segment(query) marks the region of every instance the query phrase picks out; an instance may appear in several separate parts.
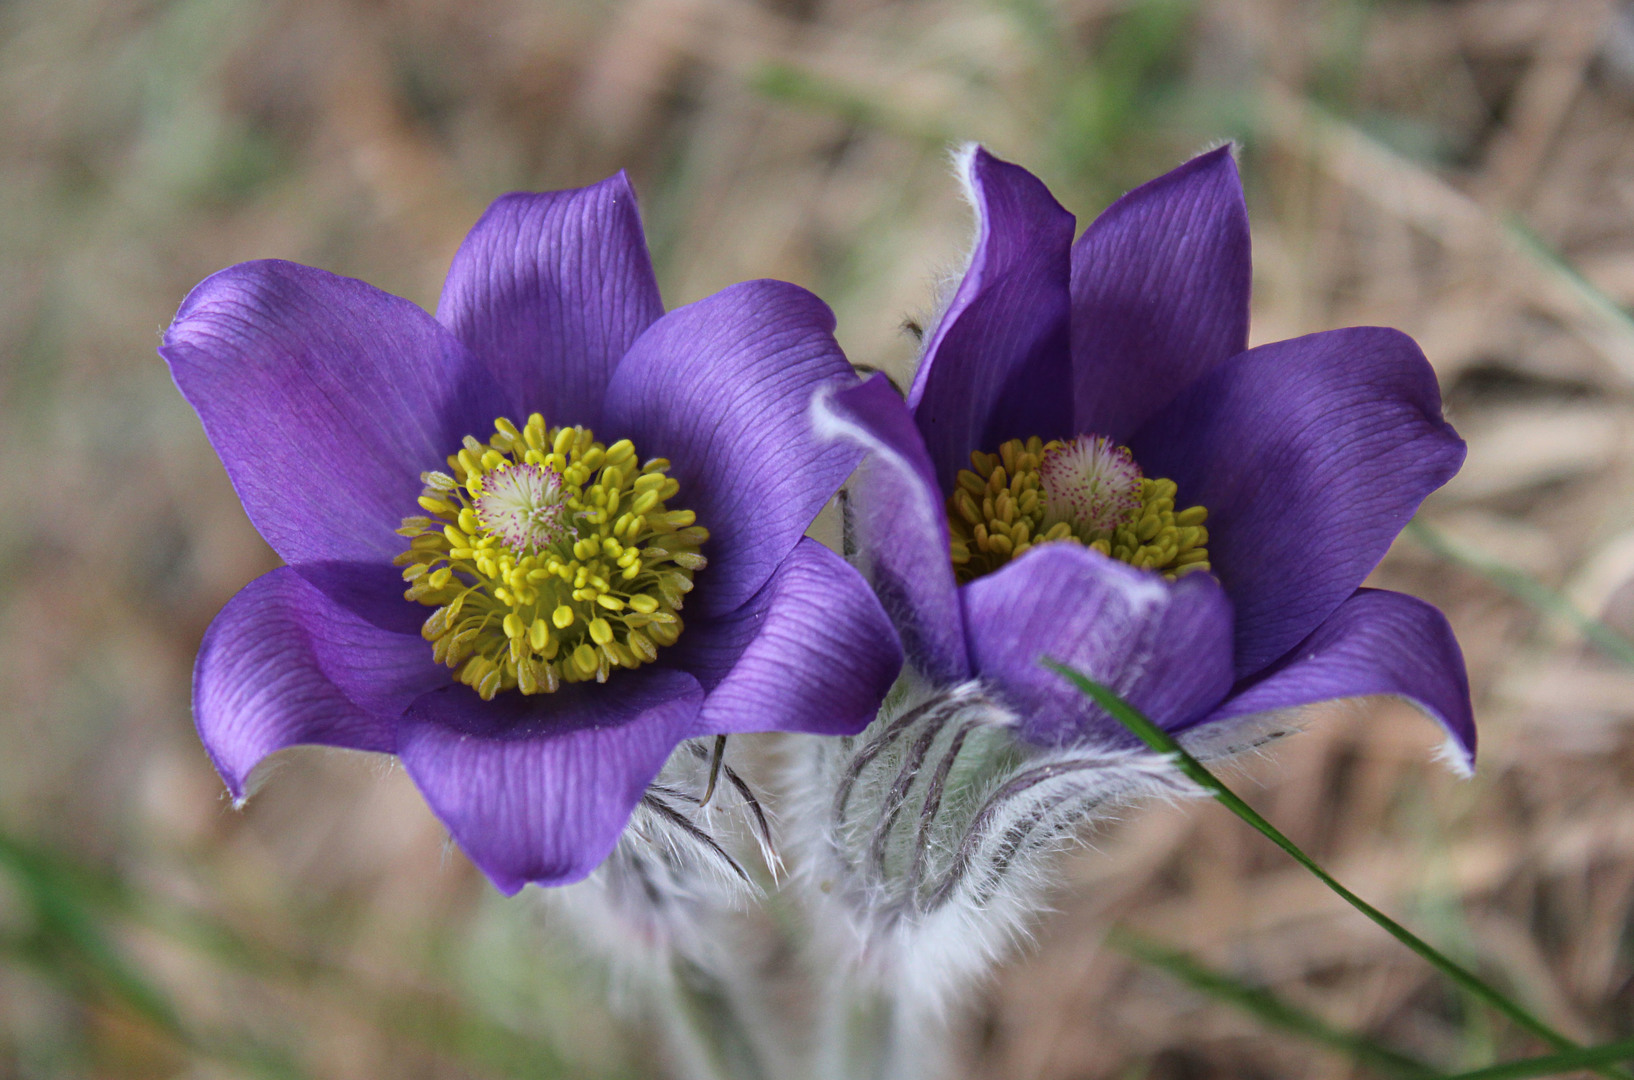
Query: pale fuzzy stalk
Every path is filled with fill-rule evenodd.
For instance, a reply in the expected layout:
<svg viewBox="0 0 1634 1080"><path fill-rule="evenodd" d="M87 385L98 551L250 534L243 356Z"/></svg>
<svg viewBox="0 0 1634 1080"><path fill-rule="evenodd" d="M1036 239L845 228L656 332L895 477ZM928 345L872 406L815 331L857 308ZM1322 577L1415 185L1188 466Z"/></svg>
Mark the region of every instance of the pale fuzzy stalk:
<svg viewBox="0 0 1634 1080"><path fill-rule="evenodd" d="M718 774L714 790L705 806L713 745L707 740L678 747L637 808L614 853L586 881L547 893L554 913L580 946L605 961L614 979L614 1001L625 1012L654 1014L667 1035L672 1070L689 1080L779 1080L792 1074L796 1059L781 1038L785 1025L768 1009L764 975L755 960L766 953L765 929L752 918L755 901L764 898L763 885L782 873L766 812L729 758Z"/></svg>
<svg viewBox="0 0 1634 1080"><path fill-rule="evenodd" d="M678 957L673 960L667 992L655 997L669 1050L674 1056L670 1063L674 1074L694 1080L785 1080L795 1059L769 1036L778 1027L774 1019L766 1014L752 978L723 978L724 971L703 969Z"/></svg>
<svg viewBox="0 0 1634 1080"><path fill-rule="evenodd" d="M583 945L609 961L626 1008L655 1015L669 1039L671 1071L690 1080L928 1080L950 1069L950 1020L967 993L1027 936L1055 878L1058 851L1076 841L1084 826L1145 795L1176 795L1189 790L1167 761L1144 751L1092 749L1037 750L1016 740L1015 718L976 683L934 690L907 675L872 726L858 737L793 739L786 788L798 872L768 905L761 889L781 872L767 815L730 761L708 805L700 806L713 749L707 742L682 746L655 782L611 858L587 882L551 893L557 911ZM1190 732L1182 740L1197 756L1218 760L1254 750L1297 729L1298 715L1273 715ZM800 957L809 1001L784 992L794 957Z"/></svg>
<svg viewBox="0 0 1634 1080"><path fill-rule="evenodd" d="M825 1015L824 1041L847 1049L830 1054L820 1075L905 1079L939 1075L947 1015L1028 931L1054 878L1055 854L1077 837L1083 824L1145 794L1179 794L1187 788L1164 759L1140 750L1036 750L1014 738L1014 717L974 683L939 691L916 685L909 678L897 688L880 718L858 738L804 741L793 756L789 814L799 858L796 880L813 909L813 961L838 965ZM855 1001L891 1018L867 1070L857 1066L867 1048L856 1046Z"/></svg>

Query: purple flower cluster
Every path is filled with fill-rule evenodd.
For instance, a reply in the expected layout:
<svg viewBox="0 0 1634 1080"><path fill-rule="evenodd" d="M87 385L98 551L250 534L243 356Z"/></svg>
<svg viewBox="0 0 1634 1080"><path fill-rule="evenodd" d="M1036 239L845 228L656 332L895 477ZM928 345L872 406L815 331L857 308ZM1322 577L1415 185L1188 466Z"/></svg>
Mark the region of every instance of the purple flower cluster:
<svg viewBox="0 0 1634 1080"><path fill-rule="evenodd" d="M802 289L772 280L745 283L667 314L663 310L632 194L623 174L583 190L503 197L483 216L456 255L435 316L359 281L276 260L241 264L206 279L185 300L160 349L182 392L197 411L253 523L287 564L249 584L216 618L202 644L195 676L195 714L202 741L235 798L260 760L289 744L310 743L395 754L463 849L503 891L582 878L610 852L636 803L679 741L700 735L770 730L852 734L867 724L902 663L896 636L864 582L841 558L802 534L856 463L857 451L818 440L807 421L813 391L854 384L826 306ZM500 693L490 701L453 679L421 632L432 609L404 598L401 524L422 510L423 480L505 416L521 422L535 412L667 463L679 491L670 501L707 529L707 562L685 599L685 630L651 662L536 694ZM661 535L630 544L641 566L666 539Z"/></svg>
<svg viewBox="0 0 1634 1080"><path fill-rule="evenodd" d="M1413 701L1445 727L1461 764L1472 762L1476 740L1462 655L1442 614L1405 594L1359 587L1424 498L1458 471L1465 445L1443 420L1435 374L1413 340L1393 329L1351 327L1248 349L1250 267L1248 218L1234 161L1225 148L1204 155L1120 198L1074 242L1074 220L1034 175L977 149L965 164L980 227L971 264L929 340L905 403L883 376L816 402L819 423L873 455L854 497L874 585L900 629L910 662L936 684L979 678L1018 712L1024 737L1038 745L1115 744L1128 738L1109 716L1037 661L1046 656L1096 677L1172 733L1201 729L1225 738L1246 719L1337 698L1391 694ZM1071 440L1087 434L1126 446L1145 476L1166 478L1180 502L1206 511L1207 572L1163 576L1070 542L1040 544L961 586L950 561L949 501L974 453L991 454L1008 440ZM1013 476L999 496L1027 498Z"/></svg>
<svg viewBox="0 0 1634 1080"><path fill-rule="evenodd" d="M832 313L812 295L784 282L752 281L665 314L625 177L579 190L502 198L486 212L456 255L435 316L361 282L276 260L241 264L206 279L185 300L161 348L257 528L287 564L244 587L208 629L195 672L195 713L202 741L235 798L266 755L301 742L396 754L462 848L503 891L580 879L602 861L672 749L692 736L771 730L853 735L869 723L904 661L939 687L978 680L1020 717L1019 734L1034 745L1122 744L1122 729L1038 662L1053 657L1106 683L1169 730L1230 732L1252 718L1334 698L1391 693L1413 701L1444 725L1466 761L1476 745L1461 654L1443 617L1417 599L1359 587L1423 498L1459 468L1464 445L1442 420L1435 376L1414 342L1396 331L1359 327L1248 349L1249 231L1234 162L1214 151L1125 196L1074 241L1074 220L1030 173L977 150L965 163L981 226L971 266L932 333L906 403L883 376L859 383L834 341ZM853 495L868 580L803 532L866 453Z"/></svg>

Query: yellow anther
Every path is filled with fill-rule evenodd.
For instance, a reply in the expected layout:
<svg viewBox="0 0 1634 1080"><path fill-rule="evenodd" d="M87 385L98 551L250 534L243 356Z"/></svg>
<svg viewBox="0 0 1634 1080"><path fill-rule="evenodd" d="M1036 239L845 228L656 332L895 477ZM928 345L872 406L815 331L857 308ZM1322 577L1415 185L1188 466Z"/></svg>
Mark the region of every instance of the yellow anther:
<svg viewBox="0 0 1634 1080"><path fill-rule="evenodd" d="M421 628L436 661L456 671L458 679L487 698L513 688L527 694L552 692L564 682L607 679L612 671L654 661L660 648L674 643L682 629L676 612L707 560L698 550L710 537L691 510L667 510L665 502L680 492L665 459L651 459L638 467L635 447L626 439L605 448L584 428L549 428L538 413L521 426L499 417L486 444L468 435L448 460L451 473L425 472L417 514L402 521L408 548L393 561L403 572L408 598L436 608Z"/></svg>
<svg viewBox="0 0 1634 1080"><path fill-rule="evenodd" d="M972 452L970 470L961 470L945 507L950 531L949 553L958 581L965 582L990 572L1041 544L1066 541L1080 543L1119 561L1159 572L1170 578L1208 566L1206 509L1198 505L1175 511L1178 487L1170 478L1143 478L1127 449L1086 436L1066 443L1046 443L1040 438L1007 441L994 453ZM1062 462L1070 467L1065 478L1087 484L1079 515L1052 516L1057 492ZM1110 489L1123 503L1108 501L1096 484L1103 482L1093 468L1109 464L1112 471L1104 475L1120 486ZM1080 458L1051 459L1052 452L1075 452Z"/></svg>
<svg viewBox="0 0 1634 1080"><path fill-rule="evenodd" d="M430 513L440 515L455 513L455 507L441 499L426 495L422 495L418 500L419 505Z"/></svg>
<svg viewBox="0 0 1634 1080"><path fill-rule="evenodd" d="M639 630L631 630L627 638L628 646L634 654L642 660L648 662L655 660L657 656L657 650L651 639Z"/></svg>

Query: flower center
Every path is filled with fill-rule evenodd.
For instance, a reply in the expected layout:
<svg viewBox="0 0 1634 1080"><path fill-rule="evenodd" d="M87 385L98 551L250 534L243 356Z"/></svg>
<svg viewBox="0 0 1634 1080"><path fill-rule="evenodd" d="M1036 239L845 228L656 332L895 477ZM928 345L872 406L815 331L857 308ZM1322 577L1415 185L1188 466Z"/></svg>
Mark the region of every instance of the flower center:
<svg viewBox="0 0 1634 1080"><path fill-rule="evenodd" d="M548 428L537 413L521 428L500 417L487 444L467 435L462 449L447 459L450 471L422 473L425 490L418 502L429 516L408 516L399 531L411 544L395 561L409 585L405 597L436 608L421 628L437 659L486 699L511 688L526 694L553 692L562 682L605 681L613 667L634 668L656 659L658 647L675 643L684 625L677 613L706 559L697 550L709 537L690 510L667 511L665 503L680 491L664 458L638 463L634 446L626 439L605 447L583 427Z"/></svg>
<svg viewBox="0 0 1634 1080"><path fill-rule="evenodd" d="M475 499L474 507L479 525L514 551L536 552L564 536L566 507L561 476L547 467L529 462L518 465L501 465L481 482L481 494Z"/></svg>
<svg viewBox="0 0 1634 1080"><path fill-rule="evenodd" d="M1138 568L1160 572L1171 580L1194 570L1208 570L1206 507L1196 506L1175 512L1176 485L1172 480L1146 478L1128 449L1098 435L1082 435L1067 441L1011 440L1001 445L997 454L971 453L973 470L961 470L947 508L956 577L960 584L989 573L1041 542L1074 541Z"/></svg>

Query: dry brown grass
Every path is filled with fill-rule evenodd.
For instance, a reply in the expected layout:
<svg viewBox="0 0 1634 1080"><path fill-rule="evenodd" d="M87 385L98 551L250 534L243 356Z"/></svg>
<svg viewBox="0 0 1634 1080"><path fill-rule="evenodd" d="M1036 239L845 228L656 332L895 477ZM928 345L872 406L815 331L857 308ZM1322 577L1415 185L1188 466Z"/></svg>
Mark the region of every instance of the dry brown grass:
<svg viewBox="0 0 1634 1080"><path fill-rule="evenodd" d="M273 564L152 349L181 296L206 273L247 257L284 256L359 276L430 307L453 249L488 198L508 189L576 186L624 166L633 172L672 307L747 276L788 278L830 299L852 359L904 371L913 353L900 322L928 306L934 276L957 264L968 225L944 166L946 141L973 138L1038 170L1084 221L1116 192L1221 136L1243 139L1256 251L1256 342L1357 322L1400 326L1428 351L1471 452L1465 473L1426 507L1426 520L1462 547L1502 560L1634 633L1634 327L1615 305L1634 305L1634 13L1598 0L1343 3L1207 0L1171 19L1177 5L1080 0L1041 5L955 0L627 0L621 3L16 0L0 9L0 661L0 831L134 889L130 909L94 907L95 919L198 1030L248 1032L321 1077L582 1075L659 1066L597 1003L599 991L540 941L527 902L501 904L455 852L402 776L356 756L299 751L243 814L230 812L188 722L187 673L204 625L236 588ZM1627 908L1634 893L1634 676L1489 580L1403 539L1375 578L1440 604L1465 643L1483 732L1479 776L1461 784L1429 762L1434 733L1395 705L1345 711L1236 775L1249 797L1348 882L1513 989L1575 1037L1606 1038L1634 1028ZM1477 1063L1528 1045L1458 1002L1434 976L1215 806L1189 805L1138 813L1076 858L1034 948L1000 975L963 1028L971 1077L1344 1077L1352 1065L1271 1032L1102 946L1104 930L1120 921L1354 1027L1445 1063ZM257 1054L179 1042L88 973L17 877L0 877L0 1076L240 1076ZM189 938L202 918L253 943L246 954ZM1517 221L1582 275L1550 261Z"/></svg>

